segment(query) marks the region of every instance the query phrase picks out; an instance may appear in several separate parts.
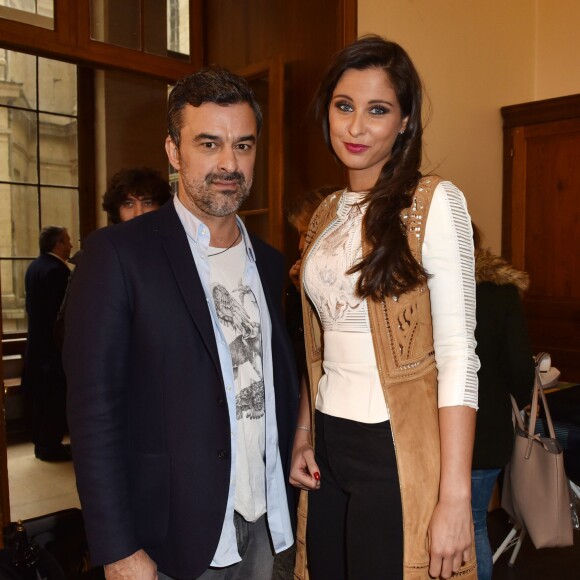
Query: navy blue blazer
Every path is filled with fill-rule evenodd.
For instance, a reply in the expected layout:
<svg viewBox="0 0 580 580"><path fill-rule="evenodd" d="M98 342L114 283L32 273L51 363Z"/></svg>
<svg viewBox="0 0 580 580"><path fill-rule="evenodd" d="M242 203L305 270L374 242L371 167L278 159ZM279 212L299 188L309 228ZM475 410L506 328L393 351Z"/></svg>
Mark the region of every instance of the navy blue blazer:
<svg viewBox="0 0 580 580"><path fill-rule="evenodd" d="M157 211L116 226L96 231L87 239L82 260L72 281L66 315L64 362L69 386L68 413L77 482L93 564L118 561L143 547L156 562L161 571L179 578L195 578L208 568L218 544L225 513L230 477L230 430L225 392L211 318L186 235L172 202ZM298 384L295 362L281 312L281 300L285 275L282 254L258 239L252 238L257 264L272 323L272 346L279 448L287 480L297 410ZM293 495L287 482L290 513L294 516Z"/></svg>
<svg viewBox="0 0 580 580"><path fill-rule="evenodd" d="M30 263L25 275L26 307L28 319L28 330L23 379L23 387L29 389L48 388L50 381L64 381L61 359L61 355L53 336L53 330L57 315L67 287L70 271L64 262L57 257L50 254L42 254Z"/></svg>

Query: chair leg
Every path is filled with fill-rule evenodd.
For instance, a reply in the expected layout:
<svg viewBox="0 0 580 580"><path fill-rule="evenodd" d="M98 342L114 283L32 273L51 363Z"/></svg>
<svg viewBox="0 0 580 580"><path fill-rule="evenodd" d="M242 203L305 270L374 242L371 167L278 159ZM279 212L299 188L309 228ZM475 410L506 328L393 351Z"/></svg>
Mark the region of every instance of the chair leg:
<svg viewBox="0 0 580 580"><path fill-rule="evenodd" d="M519 537L515 546L511 557L508 563L508 567L513 567L515 563L515 561L521 548L523 541L525 537L526 533L525 529L521 529L520 532Z"/></svg>
<svg viewBox="0 0 580 580"><path fill-rule="evenodd" d="M500 546L498 547L493 556L493 563L495 563L499 557L513 545L516 541L514 538L520 529L516 524L513 527L504 540Z"/></svg>
<svg viewBox="0 0 580 580"><path fill-rule="evenodd" d="M569 484L576 498L580 500L580 487L575 483L571 480L567 480L569 481Z"/></svg>

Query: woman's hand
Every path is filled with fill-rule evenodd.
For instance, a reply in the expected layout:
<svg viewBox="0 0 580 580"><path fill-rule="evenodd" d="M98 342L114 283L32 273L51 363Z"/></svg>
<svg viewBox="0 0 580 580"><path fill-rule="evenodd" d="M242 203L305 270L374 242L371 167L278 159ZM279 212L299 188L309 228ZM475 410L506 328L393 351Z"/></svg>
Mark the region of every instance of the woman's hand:
<svg viewBox="0 0 580 580"><path fill-rule="evenodd" d="M471 504L469 499L456 499L445 501L440 500L435 509L429 526L430 558L429 575L434 578L450 578L452 574L458 572L461 566L472 557L472 531Z"/></svg>
<svg viewBox="0 0 580 580"><path fill-rule="evenodd" d="M297 430L292 456L292 462L289 480L292 485L299 488L307 491L320 489L320 472L314 457L314 451L308 435L306 436Z"/></svg>
<svg viewBox="0 0 580 580"><path fill-rule="evenodd" d="M455 406L439 408L439 418L441 449L441 473L438 503L431 518L428 532L430 543L430 561L429 574L434 578L449 578L460 569L461 565L473 557L472 552L471 483L471 472L472 454L475 426L475 410L465 406Z"/></svg>

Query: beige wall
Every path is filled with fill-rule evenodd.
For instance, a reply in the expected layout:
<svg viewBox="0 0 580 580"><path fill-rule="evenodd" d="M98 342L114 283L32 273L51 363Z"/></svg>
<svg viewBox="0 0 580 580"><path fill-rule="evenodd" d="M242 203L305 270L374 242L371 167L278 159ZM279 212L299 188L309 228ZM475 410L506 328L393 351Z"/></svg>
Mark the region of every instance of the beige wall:
<svg viewBox="0 0 580 580"><path fill-rule="evenodd" d="M537 76L536 99L544 99L580 93L580 2L576 0L538 0L537 26Z"/></svg>
<svg viewBox="0 0 580 580"><path fill-rule="evenodd" d="M358 0L358 17L359 35L371 32L380 34L399 43L409 52L423 78L432 109L425 133L424 171L433 171L455 182L465 192L472 216L484 233L484 243L499 252L501 245L502 140L500 107L507 105L580 92L580 49L574 45L580 20L580 2L576 0L452 0Z"/></svg>

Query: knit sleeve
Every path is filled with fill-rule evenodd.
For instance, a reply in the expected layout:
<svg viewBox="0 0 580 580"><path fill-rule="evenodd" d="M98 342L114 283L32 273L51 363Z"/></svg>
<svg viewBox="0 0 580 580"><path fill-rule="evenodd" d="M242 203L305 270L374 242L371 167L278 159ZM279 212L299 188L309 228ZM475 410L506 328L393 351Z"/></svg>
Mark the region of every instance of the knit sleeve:
<svg viewBox="0 0 580 580"><path fill-rule="evenodd" d="M475 299L474 254L471 223L463 193L450 182L444 181L439 184L435 190L427 220L422 250L423 266L430 275L428 285L430 292L435 358L438 371L438 407L465 405L476 409L478 402L478 377L479 361L475 351Z"/></svg>

